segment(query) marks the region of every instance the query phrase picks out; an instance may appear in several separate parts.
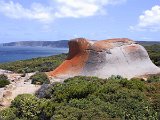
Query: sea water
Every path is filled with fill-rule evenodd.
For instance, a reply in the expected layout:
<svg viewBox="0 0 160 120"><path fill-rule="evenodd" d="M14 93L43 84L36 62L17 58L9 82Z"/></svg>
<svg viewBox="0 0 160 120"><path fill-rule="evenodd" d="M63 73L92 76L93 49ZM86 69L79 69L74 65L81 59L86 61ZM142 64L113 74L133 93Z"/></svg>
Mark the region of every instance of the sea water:
<svg viewBox="0 0 160 120"><path fill-rule="evenodd" d="M61 54L62 53L66 53L68 52L68 48L59 48L43 47L21 47L17 46L19 47L15 46L17 47L13 46L15 47L5 46L0 46L0 63L9 62L11 62L19 60L24 60L34 58L41 57L45 57L53 55Z"/></svg>

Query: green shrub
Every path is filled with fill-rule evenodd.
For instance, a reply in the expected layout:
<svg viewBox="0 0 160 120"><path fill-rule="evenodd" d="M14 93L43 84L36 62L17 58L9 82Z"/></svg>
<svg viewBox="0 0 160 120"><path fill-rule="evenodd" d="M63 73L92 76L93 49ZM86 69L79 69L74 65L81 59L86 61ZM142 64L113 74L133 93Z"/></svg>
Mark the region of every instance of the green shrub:
<svg viewBox="0 0 160 120"><path fill-rule="evenodd" d="M7 76L2 74L1 76L0 74L0 88L5 87L5 86L10 84L10 81L9 81Z"/></svg>
<svg viewBox="0 0 160 120"><path fill-rule="evenodd" d="M47 120L52 117L53 114L55 109L55 106L57 106L57 104L55 104L49 100L44 99L40 99L32 95L28 94L21 94L23 95L19 95L12 101L11 108L16 108L15 113L18 118L22 119L24 118L28 120ZM6 116L8 116L7 114Z"/></svg>
<svg viewBox="0 0 160 120"><path fill-rule="evenodd" d="M108 80L120 80L124 79L122 76L118 75L113 75L109 77Z"/></svg>
<svg viewBox="0 0 160 120"><path fill-rule="evenodd" d="M8 78L6 75L2 74L0 76L0 80L7 80Z"/></svg>
<svg viewBox="0 0 160 120"><path fill-rule="evenodd" d="M153 44L155 45L145 46L145 47L151 59L155 65L160 66L160 45L157 44Z"/></svg>
<svg viewBox="0 0 160 120"><path fill-rule="evenodd" d="M151 83L152 82L160 82L160 75L150 75L152 76L148 77L147 82Z"/></svg>
<svg viewBox="0 0 160 120"><path fill-rule="evenodd" d="M134 78L134 79L129 80L125 79L123 79L119 82L122 86L123 87L127 87L129 89L135 89L143 91L146 89L145 86L144 82L139 79Z"/></svg>
<svg viewBox="0 0 160 120"><path fill-rule="evenodd" d="M44 73L37 73L34 75L30 77L32 78L29 78L33 81L30 83L34 84L38 84L42 85L44 83L45 84L49 84L50 82L50 81L46 74Z"/></svg>
<svg viewBox="0 0 160 120"><path fill-rule="evenodd" d="M7 108L1 111L0 112L0 120L2 119L3 120L14 120L16 117L16 113L15 115L16 111L16 108Z"/></svg>
<svg viewBox="0 0 160 120"><path fill-rule="evenodd" d="M40 111L40 113L38 117L38 120L49 120L53 115L55 111L55 108L60 106L59 103L56 103L53 101L45 99L39 99L39 106L38 107Z"/></svg>
<svg viewBox="0 0 160 120"><path fill-rule="evenodd" d="M160 120L160 93L159 95L160 91L160 82L148 82L150 83L146 83L148 89L147 90L147 95L149 99L149 101L150 101L153 108L158 114ZM153 81L155 81L154 79Z"/></svg>
<svg viewBox="0 0 160 120"><path fill-rule="evenodd" d="M76 99L86 98L89 94L93 93L97 88L98 90L98 87L100 83L98 80L98 79L100 80L99 78L93 77L83 77L77 76L77 77L66 79L68 80L65 80L64 84L59 84L59 83L55 85L51 88L45 93L48 93L47 97L50 96L51 96L51 98L58 102L62 102L67 101L71 99L78 98ZM96 81L97 79L97 82L94 82L94 80Z"/></svg>
<svg viewBox="0 0 160 120"><path fill-rule="evenodd" d="M38 107L39 103L38 98L35 97L35 96L28 94L24 94L22 95L18 95L12 102L11 106L15 108L16 108L16 115L20 118L28 118L28 119L32 118L34 119L32 120L37 119L37 115L41 112L40 111Z"/></svg>
<svg viewBox="0 0 160 120"><path fill-rule="evenodd" d="M67 79L63 84L57 84L48 90L48 95L53 101L63 103L68 106L70 106L71 107L64 108L58 107L58 113L56 109L53 118L62 119L71 119L72 116L74 120L75 119L78 119L79 114L80 115L82 119L84 117L84 113L81 111L88 111L91 109L95 109L95 111L98 111L105 116L108 116L108 118L113 118L118 119L116 118L127 119L147 119L148 117L152 117L156 118L157 116L156 112L152 109L151 104L147 101L147 96L142 92L146 90L145 84L146 83L137 79L128 80L121 77L114 77L112 76L108 81L99 79L94 77L95 78L89 77L80 77L76 77ZM88 115L94 117L96 115L92 112ZM80 112L76 113L78 112L72 112L76 110ZM69 118L64 116L69 116ZM65 109L67 110L62 110Z"/></svg>
<svg viewBox="0 0 160 120"><path fill-rule="evenodd" d="M113 119L109 117L106 113L99 110L93 107L94 108L86 109L82 110L75 107L73 107L66 105L68 106L62 106L57 108L54 115L52 116L51 120L111 120Z"/></svg>
<svg viewBox="0 0 160 120"><path fill-rule="evenodd" d="M46 72L51 71L57 67L64 61L67 56L67 54L61 54L59 55L51 56L47 57L43 57L35 58L27 60L15 61L17 62L4 63L0 64L0 69L3 69L12 71L20 73L27 73L39 71L40 72Z"/></svg>
<svg viewBox="0 0 160 120"><path fill-rule="evenodd" d="M100 79L96 77L88 77L78 76L76 77L67 79L62 83L57 83L51 86L44 91L45 95L44 98L38 98L32 95L20 95L16 97L12 104L10 108L15 108L14 114L16 115L16 119L39 120L88 120L118 120L122 119L131 120L141 120L145 119L154 120L158 120L158 116L160 113L159 109L160 103L159 99L160 85L159 83L150 83L140 80L136 78L130 80L120 77L113 77L113 76L109 79ZM149 86L155 87L153 89L149 88ZM6 117L10 115L6 115Z"/></svg>

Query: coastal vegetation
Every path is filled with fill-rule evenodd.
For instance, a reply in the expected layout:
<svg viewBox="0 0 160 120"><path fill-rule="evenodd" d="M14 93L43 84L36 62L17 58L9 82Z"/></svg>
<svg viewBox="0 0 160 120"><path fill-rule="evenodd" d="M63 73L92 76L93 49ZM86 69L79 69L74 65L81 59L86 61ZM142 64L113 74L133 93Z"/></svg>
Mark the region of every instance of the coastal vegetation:
<svg viewBox="0 0 160 120"><path fill-rule="evenodd" d="M27 60L23 60L14 62L0 64L0 69L3 69L13 71L19 73L27 73L39 71L40 72L46 72L50 71L54 69L58 66L64 61L67 56L67 54L61 54L59 55L51 56L47 57L43 57L35 58ZM144 46L146 49L151 59L155 65L160 66L160 45L158 44L154 44L152 45L148 45Z"/></svg>
<svg viewBox="0 0 160 120"><path fill-rule="evenodd" d="M5 87L5 86L10 84L10 83L7 76L3 74L1 75L0 76L0 88Z"/></svg>
<svg viewBox="0 0 160 120"><path fill-rule="evenodd" d="M50 82L50 81L46 74L44 73L38 73L34 74L34 75L30 77L32 85L33 84L39 84L40 85L45 84L49 84Z"/></svg>
<svg viewBox="0 0 160 120"><path fill-rule="evenodd" d="M160 111L160 94L159 96L160 88L160 80L153 81L149 81L150 77L147 81L143 81L143 79L134 78L130 80L128 80L119 76L113 76L107 79L102 79L95 77L88 77L78 76L76 77L67 79L64 83L57 83L44 90L45 95L43 97L39 98L36 96L28 94L19 95L13 100L10 107L1 111L0 115L3 120L35 120L49 120L47 119L56 120L98 120L96 119L105 120L115 120L124 119L131 120L135 119L144 120L144 119L157 120L159 119Z"/></svg>
<svg viewBox="0 0 160 120"><path fill-rule="evenodd" d="M137 78L133 78L129 80L120 76L112 76L107 79L102 79L95 77L90 77L78 76L71 78L67 79L62 83L55 83L43 89L43 95L42 97L38 91L35 95L26 94L18 95L12 102L10 107L0 111L0 119L7 120L66 120L118 120L122 119L131 120L156 120L160 119L160 75L151 75L146 81L142 79ZM3 69L21 73L25 76L25 73L34 72L38 72L30 78L32 80L32 84L49 84L50 82L46 75L43 73L50 71L54 69L62 63L67 56L67 54L58 55L47 57L36 58L32 59L0 64L0 69ZM152 61L158 66L160 66L160 45L155 45L145 46L146 50L147 50ZM9 83L5 84L1 83L4 80L9 82L7 77L5 75L1 75L0 78L0 85L3 87Z"/></svg>
<svg viewBox="0 0 160 120"><path fill-rule="evenodd" d="M46 57L32 58L34 59L24 60L18 61L7 63L0 64L0 69L3 69L13 71L19 73L23 73L38 72L36 71L42 72L46 72L50 71L54 69L58 66L63 62L67 55L68 54L62 54L58 55Z"/></svg>
<svg viewBox="0 0 160 120"><path fill-rule="evenodd" d="M145 47L151 59L155 65L160 66L160 45L158 44L153 44L155 45L145 46Z"/></svg>

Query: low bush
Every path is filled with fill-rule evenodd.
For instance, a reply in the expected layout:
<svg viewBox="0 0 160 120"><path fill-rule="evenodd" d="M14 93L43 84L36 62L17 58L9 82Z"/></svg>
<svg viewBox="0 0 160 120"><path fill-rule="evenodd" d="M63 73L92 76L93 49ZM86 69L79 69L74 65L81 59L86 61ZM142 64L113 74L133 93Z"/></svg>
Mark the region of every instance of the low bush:
<svg viewBox="0 0 160 120"><path fill-rule="evenodd" d="M151 75L147 80L149 83L154 82L160 82L160 75Z"/></svg>
<svg viewBox="0 0 160 120"><path fill-rule="evenodd" d="M55 119L65 119L70 120L73 116L73 119L77 119L81 118L88 119L88 117L85 117L84 111L86 112L92 110L96 111L103 116L99 116L97 117L102 118L108 116L106 119L119 119L117 118L124 119L138 119L157 118L157 112L153 109L151 104L146 95L145 94L146 89L147 91L147 86L145 86L145 82L137 79L130 80L130 81L126 79L119 76L113 76L108 79L109 80L105 79L103 80L98 78L92 77L76 77L67 79L63 84L58 83L49 89L46 95L46 98L51 99L56 102L61 103L65 103L62 105L67 107L58 107L58 109L56 109L55 113L52 118ZM90 118L97 116L93 113L95 112L91 112L86 115L92 117Z"/></svg>
<svg viewBox="0 0 160 120"><path fill-rule="evenodd" d="M6 75L2 74L0 76L0 80L7 80L8 78Z"/></svg>
<svg viewBox="0 0 160 120"><path fill-rule="evenodd" d="M33 81L30 83L35 84L39 84L40 85L45 84L49 84L50 82L50 81L46 74L44 73L36 73L36 74L30 77L30 79Z"/></svg>
<svg viewBox="0 0 160 120"><path fill-rule="evenodd" d="M7 63L1 63L0 65L0 69L8 70L20 73L27 73L39 71L40 72L46 72L51 71L57 67L64 61L67 56L67 54L62 54L58 55L46 57L43 57L35 58L27 60L23 60Z"/></svg>
<svg viewBox="0 0 160 120"><path fill-rule="evenodd" d="M144 46L146 49L152 61L155 65L160 66L160 45L158 44L153 44L155 45Z"/></svg>
<svg viewBox="0 0 160 120"><path fill-rule="evenodd" d="M18 96L13 100L11 105L11 109L14 109L14 113L12 116L14 116L14 114L20 119L24 119L25 118L27 120L47 120L52 117L53 113L55 109L55 106L57 106L57 104L55 104L49 100L44 99L40 99L33 95L27 94L23 94ZM4 114L6 110L5 110L1 112L3 112L3 114ZM9 120L13 120L15 119L11 119ZM8 116L10 116L9 114ZM7 117L7 114L6 115Z"/></svg>
<svg viewBox="0 0 160 120"><path fill-rule="evenodd" d="M12 120L16 119L16 108L7 108L1 111L0 112L0 120Z"/></svg>
<svg viewBox="0 0 160 120"><path fill-rule="evenodd" d="M9 81L7 76L2 74L1 76L0 74L0 88L5 87L5 86L10 84L10 81Z"/></svg>
<svg viewBox="0 0 160 120"><path fill-rule="evenodd" d="M95 77L85 77L79 76L68 79L62 83L57 83L51 86L44 91L44 98L37 98L36 96L25 94L27 95L20 95L14 99L9 110L14 109L11 113L14 118L11 119L16 120L16 119L37 120L50 120L48 119L55 120L118 120L122 119L127 120L143 120L145 119L158 120L158 116L160 113L160 108L159 110L160 103L159 99L160 85L154 82L150 83L136 79L128 80L119 76L117 77L113 76L108 79L102 79ZM11 117L4 109L0 115L3 118L9 118Z"/></svg>

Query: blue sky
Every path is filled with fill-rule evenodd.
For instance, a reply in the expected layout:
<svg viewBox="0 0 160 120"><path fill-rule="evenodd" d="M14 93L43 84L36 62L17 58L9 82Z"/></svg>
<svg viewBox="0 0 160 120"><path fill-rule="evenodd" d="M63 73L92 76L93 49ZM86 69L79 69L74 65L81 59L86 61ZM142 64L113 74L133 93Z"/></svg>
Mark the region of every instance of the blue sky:
<svg viewBox="0 0 160 120"><path fill-rule="evenodd" d="M0 0L0 43L10 42L15 41L38 40L52 40L50 41L59 40L70 39L78 37L83 37L94 40L101 40L111 38L128 38L139 41L160 41L160 0Z"/></svg>

